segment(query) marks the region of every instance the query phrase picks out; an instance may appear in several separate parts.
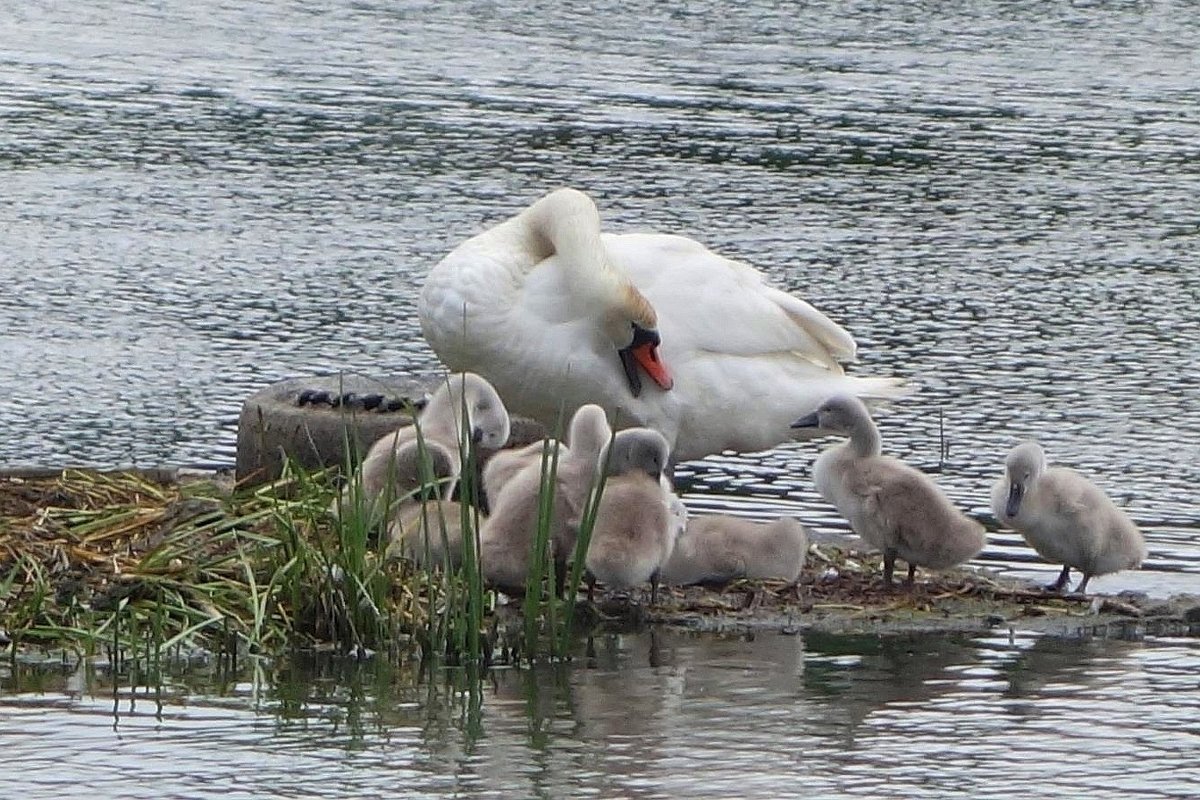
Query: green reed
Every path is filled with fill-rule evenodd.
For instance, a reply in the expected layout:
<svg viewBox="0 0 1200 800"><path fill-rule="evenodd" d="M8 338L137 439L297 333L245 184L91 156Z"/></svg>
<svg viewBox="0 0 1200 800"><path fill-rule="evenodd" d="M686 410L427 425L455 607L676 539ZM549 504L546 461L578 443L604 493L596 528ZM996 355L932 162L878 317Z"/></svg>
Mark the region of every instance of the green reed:
<svg viewBox="0 0 1200 800"><path fill-rule="evenodd" d="M615 430L610 433L609 443L592 485L589 491L577 534L564 596L567 600L563 623L555 640L555 653L560 658L568 658L570 646L574 638L574 624L578 593L586 571L586 558L606 482L615 434Z"/></svg>
<svg viewBox="0 0 1200 800"><path fill-rule="evenodd" d="M536 524L529 557L529 570L526 580L523 606L524 648L526 657L532 660L541 654L540 632L544 624L553 633L556 624L558 600L555 555L551 546L550 532L555 522L559 449L555 440L561 440L562 414L561 409L554 439L544 439L540 462L539 488Z"/></svg>

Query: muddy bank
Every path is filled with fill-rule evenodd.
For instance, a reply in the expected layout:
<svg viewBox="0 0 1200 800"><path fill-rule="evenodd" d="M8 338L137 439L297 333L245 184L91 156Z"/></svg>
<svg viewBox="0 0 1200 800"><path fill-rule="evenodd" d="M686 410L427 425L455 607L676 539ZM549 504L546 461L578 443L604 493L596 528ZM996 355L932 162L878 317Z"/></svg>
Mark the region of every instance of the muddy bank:
<svg viewBox="0 0 1200 800"><path fill-rule="evenodd" d="M1180 595L1164 600L1129 594L1112 597L1100 595L1055 595L1025 582L1002 580L979 571L965 570L919 578L912 588L900 584L887 591L877 571L814 569L810 565L796 587L774 582L740 581L724 587L666 587L660 591L657 605L649 606L647 596L605 595L596 602L596 623L602 626L670 625L701 631L885 635L984 632L990 630L1023 630L1063 636L1097 636L1135 638L1146 635L1200 635L1200 596ZM815 545L810 557L859 562L863 554L829 545Z"/></svg>

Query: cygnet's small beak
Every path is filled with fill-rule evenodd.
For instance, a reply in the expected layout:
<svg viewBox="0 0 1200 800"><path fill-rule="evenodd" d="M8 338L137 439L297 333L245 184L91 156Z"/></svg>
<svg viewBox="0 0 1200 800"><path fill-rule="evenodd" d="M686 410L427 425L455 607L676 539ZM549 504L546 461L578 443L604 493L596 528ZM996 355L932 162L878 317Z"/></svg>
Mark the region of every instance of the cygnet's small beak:
<svg viewBox="0 0 1200 800"><path fill-rule="evenodd" d="M819 428L819 423L818 414L813 412L794 421L790 426L792 429L805 428Z"/></svg>
<svg viewBox="0 0 1200 800"><path fill-rule="evenodd" d="M481 427L475 426L472 430L471 440L473 444L479 445L483 441L484 433Z"/></svg>
<svg viewBox="0 0 1200 800"><path fill-rule="evenodd" d="M1019 481L1011 483L1005 509L1005 515L1010 519L1015 518L1019 511L1024 492L1024 487Z"/></svg>

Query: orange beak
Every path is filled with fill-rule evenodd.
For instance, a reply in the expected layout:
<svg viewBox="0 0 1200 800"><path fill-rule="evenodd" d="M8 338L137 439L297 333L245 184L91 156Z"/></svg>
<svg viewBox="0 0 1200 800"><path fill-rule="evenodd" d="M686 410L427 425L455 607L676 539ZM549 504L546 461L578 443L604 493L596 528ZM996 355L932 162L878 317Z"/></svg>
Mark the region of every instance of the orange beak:
<svg viewBox="0 0 1200 800"><path fill-rule="evenodd" d="M640 366L663 390L670 390L673 385L673 380L660 358L657 350L660 340L657 331L634 324L634 335L632 343L618 352L631 393L635 397L639 397L642 387L641 380L638 370Z"/></svg>
<svg viewBox="0 0 1200 800"><path fill-rule="evenodd" d="M673 386L673 381L665 365L660 358L657 349L657 343L647 342L632 348L632 354L638 365L664 390L670 390Z"/></svg>

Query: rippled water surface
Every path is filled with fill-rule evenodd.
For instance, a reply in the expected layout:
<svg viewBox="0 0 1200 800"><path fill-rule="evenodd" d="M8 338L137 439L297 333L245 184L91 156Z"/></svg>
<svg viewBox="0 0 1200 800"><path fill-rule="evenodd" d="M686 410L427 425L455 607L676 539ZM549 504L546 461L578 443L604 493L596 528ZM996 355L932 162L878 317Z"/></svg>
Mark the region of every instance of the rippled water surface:
<svg viewBox="0 0 1200 800"><path fill-rule="evenodd" d="M987 489L1016 438L1036 435L1059 461L1087 470L1131 512L1151 540L1147 569L1097 580L1097 589L1200 590L1200 206L1200 17L1190 3L739 3L202 3L0 3L0 464L232 464L236 414L245 395L282 376L339 370L421 374L438 368L415 323L415 299L424 271L457 242L559 184L590 190L612 228L680 231L757 265L844 324L860 341L861 371L909 375L923 390L882 418L886 450L932 470L961 505L985 517ZM348 796L415 781L427 794L505 785L517 794L556 794L556 787L618 785L631 794L768 793L789 775L818 792L878 794L880 784L989 796L992 786L974 768L1066 792L1114 792L1143 777L1165 796L1183 796L1173 748L1181 736L1195 749L1197 689L1179 676L1178 663L1197 664L1191 642L1077 645L970 641L957 649L834 656L794 637L768 644L673 642L678 659L651 666L644 642L620 643L605 668L556 676L500 675L473 729L451 707L388 688L386 707L350 703L341 676L316 682L333 696L312 706L253 697L242 683L197 702L170 696L159 720L145 699L113 729L111 703L91 691L13 696L0 726L44 766L25 779L51 797L59 747L85 755L80 769L135 797L176 780L179 796L215 788L234 796L279 783L297 794ZM712 459L681 469L689 505L760 516L792 512L817 529L842 527L809 484L814 444ZM981 562L1021 574L1051 576L1015 536L994 531ZM1038 759L1042 742L1056 746L1070 765L1047 776ZM136 769L104 760L110 752L149 753ZM946 746L957 754L932 771L920 761Z"/></svg>
<svg viewBox="0 0 1200 800"><path fill-rule="evenodd" d="M940 479L959 502L985 517L987 489L1016 438L1037 435L1057 460L1089 471L1127 507L1151 538L1149 573L1100 580L1100 588L1188 588L1197 584L1200 457L1200 17L1188 3L823 4L788 10L769 3L607 4L359 3L6 4L0 35L0 274L0 464L231 464L239 404L251 392L284 376L341 370L419 374L439 368L415 323L415 298L425 270L456 243L559 184L592 191L613 229L652 228L686 233L759 266L847 326L860 341L863 371L911 376L923 389L883 420L887 450L931 469L949 447ZM812 525L840 525L812 492L808 474L816 445L714 459L682 472L690 505L756 515L796 513ZM1016 537L997 534L982 559L1007 569L1042 571Z"/></svg>
<svg viewBox="0 0 1200 800"><path fill-rule="evenodd" d="M495 671L484 676L476 692L463 674L441 673L422 683L414 671L380 664L294 664L229 673L193 668L153 690L101 667L0 667L0 740L7 762L21 767L4 779L7 793L30 800L64 797L64 787L87 785L94 797L196 798L457 796L518 797L930 797L1015 798L1039 794L1101 798L1192 798L1200 791L1200 696L1195 692L1200 640L1159 638L1136 642L1041 638L1015 633L982 638L860 639L766 635L745 639L662 632L597 639L593 656L570 667Z"/></svg>

